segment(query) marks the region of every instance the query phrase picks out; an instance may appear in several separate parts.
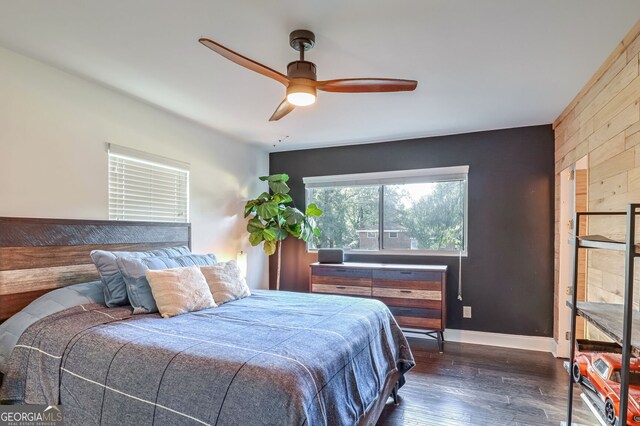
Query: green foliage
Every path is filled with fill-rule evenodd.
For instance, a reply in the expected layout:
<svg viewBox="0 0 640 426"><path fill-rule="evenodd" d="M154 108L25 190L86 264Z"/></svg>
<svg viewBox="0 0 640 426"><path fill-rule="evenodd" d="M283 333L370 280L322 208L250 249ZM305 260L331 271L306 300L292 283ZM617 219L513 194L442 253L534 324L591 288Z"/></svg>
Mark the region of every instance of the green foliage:
<svg viewBox="0 0 640 426"><path fill-rule="evenodd" d="M462 246L464 219L463 188L459 181L428 184L404 185L384 185L384 230L401 230L398 240L385 240L385 248L396 248L426 250L459 250ZM380 186L368 187L342 187L313 189L311 201L323 209L324 214L317 219L318 225L323 231L317 241L316 248L370 249L379 248L377 239L364 241L367 229L377 233L379 226L379 200ZM392 243L403 243L404 247L392 247ZM368 242L369 246L362 245Z"/></svg>
<svg viewBox="0 0 640 426"><path fill-rule="evenodd" d="M287 194L290 190L289 186L285 183L289 180L289 176L286 174L274 174L276 175L264 176L258 178L262 181L267 181L270 189L274 194Z"/></svg>
<svg viewBox="0 0 640 426"><path fill-rule="evenodd" d="M418 249L427 250L459 250L462 246L463 241L464 211L462 186L459 181L452 182L442 182L435 186L434 190L429 196L419 199L411 208L409 219L406 224L411 236L418 241Z"/></svg>
<svg viewBox="0 0 640 426"><path fill-rule="evenodd" d="M312 194L314 205L318 205L324 212L322 216L317 218L318 226L323 230L317 241L316 247L323 248L336 248L355 249L359 248L358 230L367 229L377 229L379 218L378 210L379 194L379 187L343 187L339 188L322 188L314 189Z"/></svg>
<svg viewBox="0 0 640 426"><path fill-rule="evenodd" d="M264 242L263 249L269 255L275 254L277 243L291 235L306 242L311 242L321 235L315 218L321 216L323 211L314 204L310 204L304 213L294 206L288 205L292 200L289 187L286 182L290 179L287 174L275 174L268 176L263 176L258 179L268 183L270 192L264 192L255 199L247 201L244 210L244 217L253 216L248 220L247 228L251 245L256 246Z"/></svg>
<svg viewBox="0 0 640 426"><path fill-rule="evenodd" d="M322 215L323 211L318 208L315 204L310 204L307 208L305 213L306 215L311 217L318 216Z"/></svg>

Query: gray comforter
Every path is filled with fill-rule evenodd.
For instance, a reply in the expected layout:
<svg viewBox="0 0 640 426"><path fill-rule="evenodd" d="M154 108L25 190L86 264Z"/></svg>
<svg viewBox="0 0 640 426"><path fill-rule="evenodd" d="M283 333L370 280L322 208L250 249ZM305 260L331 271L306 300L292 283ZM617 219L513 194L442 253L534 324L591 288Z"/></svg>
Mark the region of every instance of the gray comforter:
<svg viewBox="0 0 640 426"><path fill-rule="evenodd" d="M29 327L21 337L9 360L9 370L0 392L0 399L18 403L63 404L66 424L163 425L193 424L240 425L354 425L376 398L389 375L398 370L403 374L415 364L406 340L388 309L377 300L285 292L255 291L253 296L218 307L163 320L158 314L132 315L130 308L106 308L100 305L82 305L51 315Z"/></svg>

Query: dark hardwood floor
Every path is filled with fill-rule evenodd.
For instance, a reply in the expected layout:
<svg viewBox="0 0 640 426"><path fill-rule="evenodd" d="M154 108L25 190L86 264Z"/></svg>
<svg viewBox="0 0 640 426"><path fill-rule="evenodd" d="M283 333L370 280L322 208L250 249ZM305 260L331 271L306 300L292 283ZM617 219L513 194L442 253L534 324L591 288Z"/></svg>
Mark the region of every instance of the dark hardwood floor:
<svg viewBox="0 0 640 426"><path fill-rule="evenodd" d="M556 359L549 353L457 343L445 343L445 353L439 353L435 341L410 338L411 347L417 364L407 375L407 382L400 392L400 404L395 407L391 401L386 406L378 423L378 426L469 425L559 425L566 420L567 374L563 368L561 360ZM574 407L574 424L597 425L597 421L579 397L580 392L576 391Z"/></svg>

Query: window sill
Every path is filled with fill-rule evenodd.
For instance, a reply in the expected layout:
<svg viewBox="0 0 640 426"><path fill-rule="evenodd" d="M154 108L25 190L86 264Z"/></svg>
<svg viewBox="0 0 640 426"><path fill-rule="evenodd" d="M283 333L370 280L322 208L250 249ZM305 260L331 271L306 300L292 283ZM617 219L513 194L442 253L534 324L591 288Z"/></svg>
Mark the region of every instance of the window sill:
<svg viewBox="0 0 640 426"><path fill-rule="evenodd" d="M460 257L460 252L442 251L428 251L406 250L378 250L374 251L362 250L345 250L344 255L360 255L383 256L411 256L434 257ZM317 253L318 249L307 249L307 253ZM468 257L468 253L465 251L461 253L463 258Z"/></svg>

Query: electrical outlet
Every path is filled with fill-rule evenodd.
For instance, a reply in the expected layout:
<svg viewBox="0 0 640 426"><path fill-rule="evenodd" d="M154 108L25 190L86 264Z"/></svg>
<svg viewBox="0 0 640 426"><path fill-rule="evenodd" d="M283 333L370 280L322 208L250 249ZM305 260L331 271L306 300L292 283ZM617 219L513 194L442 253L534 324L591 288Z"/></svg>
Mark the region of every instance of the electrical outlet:
<svg viewBox="0 0 640 426"><path fill-rule="evenodd" d="M472 310L471 306L463 306L463 318L471 318L472 316Z"/></svg>

